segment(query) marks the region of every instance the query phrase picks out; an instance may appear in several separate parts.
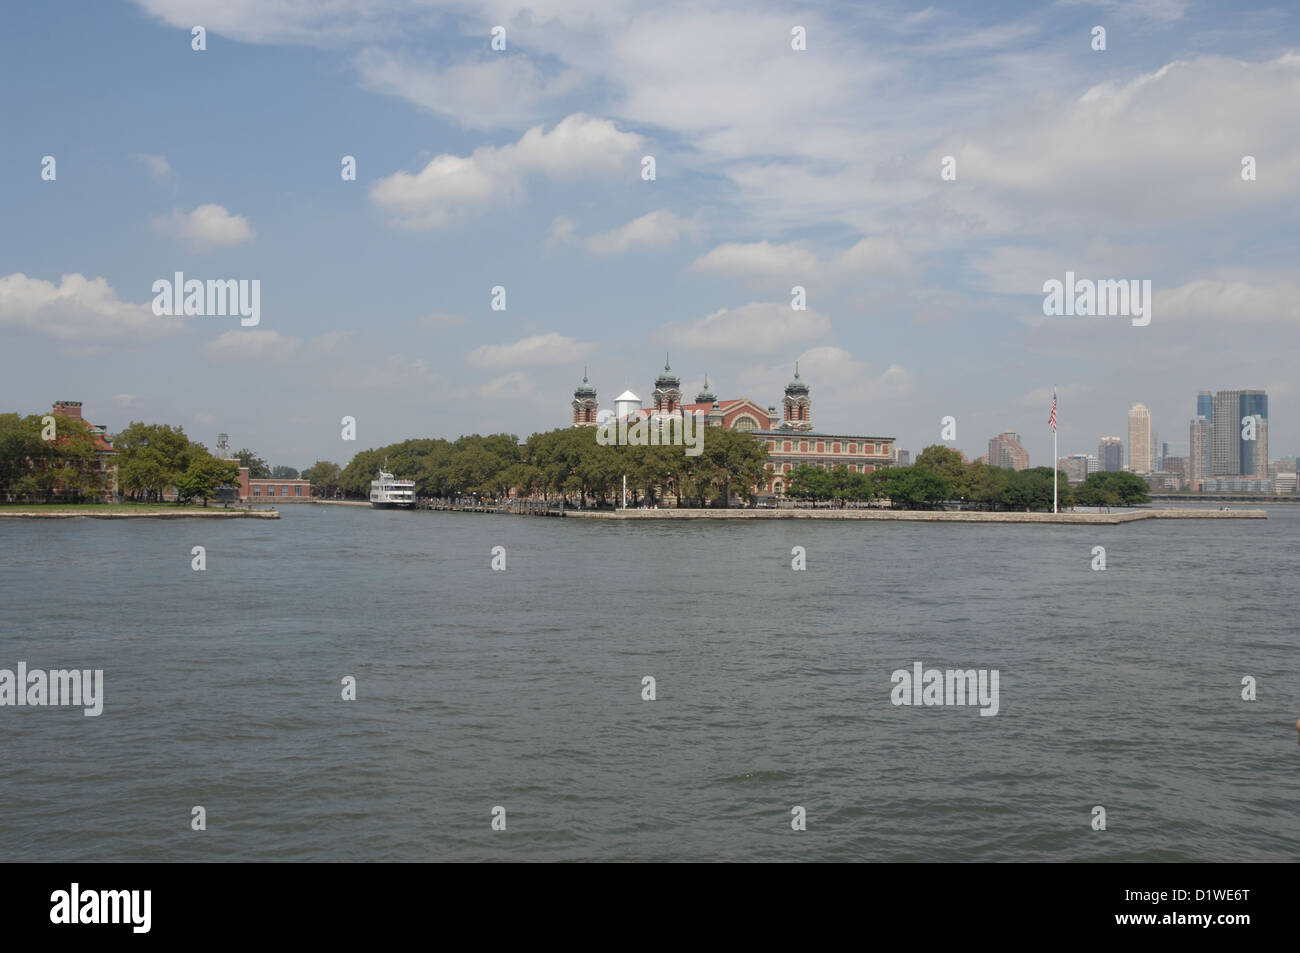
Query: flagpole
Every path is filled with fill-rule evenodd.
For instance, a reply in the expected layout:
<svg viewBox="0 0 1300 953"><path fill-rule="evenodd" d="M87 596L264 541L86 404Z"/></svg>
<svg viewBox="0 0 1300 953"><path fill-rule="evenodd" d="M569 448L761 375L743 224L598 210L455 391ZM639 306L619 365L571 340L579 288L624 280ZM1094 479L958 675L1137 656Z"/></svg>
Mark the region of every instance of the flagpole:
<svg viewBox="0 0 1300 953"><path fill-rule="evenodd" d="M1054 385L1054 392L1053 413L1054 417L1053 428L1053 512L1055 515L1058 511L1058 493L1057 489L1058 479L1058 453L1057 451L1058 425L1055 421L1056 397L1056 389Z"/></svg>

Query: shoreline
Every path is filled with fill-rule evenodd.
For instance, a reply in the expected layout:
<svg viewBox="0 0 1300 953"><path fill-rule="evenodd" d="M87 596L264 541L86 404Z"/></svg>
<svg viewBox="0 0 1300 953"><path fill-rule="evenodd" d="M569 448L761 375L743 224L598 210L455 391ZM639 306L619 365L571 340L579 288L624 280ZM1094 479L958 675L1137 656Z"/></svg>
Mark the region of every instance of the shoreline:
<svg viewBox="0 0 1300 953"><path fill-rule="evenodd" d="M661 510L587 511L567 510L563 515L568 518L627 520L652 519L812 519L835 520L878 520L936 522L1114 525L1150 519L1267 519L1267 510L1146 510L1112 513L1058 513L1036 512L1026 513L970 511L860 510L716 510Z"/></svg>
<svg viewBox="0 0 1300 953"><path fill-rule="evenodd" d="M280 513L275 510L193 510L134 512L113 511L97 512L93 510L66 510L56 511L24 510L6 511L0 508L0 518L19 519L63 519L80 518L103 519L170 519L203 518L232 519L241 518L280 519Z"/></svg>

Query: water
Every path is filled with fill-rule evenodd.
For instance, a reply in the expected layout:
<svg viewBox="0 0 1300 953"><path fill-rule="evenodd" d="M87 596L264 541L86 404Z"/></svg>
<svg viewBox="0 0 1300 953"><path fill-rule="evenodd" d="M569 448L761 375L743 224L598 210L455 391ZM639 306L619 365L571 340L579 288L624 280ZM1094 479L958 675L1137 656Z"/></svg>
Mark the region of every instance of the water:
<svg viewBox="0 0 1300 953"><path fill-rule="evenodd" d="M0 708L0 837L8 860L820 860L1227 861L1293 860L1300 856L1296 546L1300 507L1271 507L1268 521L1164 521L1100 527L784 521L628 523L286 505L281 521L0 521L0 667L105 669L104 714L90 719L74 708ZM1000 670L1000 711L892 706L890 674L913 665ZM1240 700L1242 675L1258 679L1258 701ZM507 572L489 570L491 547L507 548ZM1107 547L1108 571L1090 571L1093 545ZM191 571L191 546L207 547L207 572ZM206 807L208 830L190 831L191 806ZM808 571L791 571L792 546L807 548ZM357 701L341 700L342 676L357 677ZM790 809L807 808L807 831L792 832ZM1107 831L1091 830L1093 805L1106 807ZM657 700L641 700L642 676L657 679ZM491 830L491 810L506 808L507 830Z"/></svg>

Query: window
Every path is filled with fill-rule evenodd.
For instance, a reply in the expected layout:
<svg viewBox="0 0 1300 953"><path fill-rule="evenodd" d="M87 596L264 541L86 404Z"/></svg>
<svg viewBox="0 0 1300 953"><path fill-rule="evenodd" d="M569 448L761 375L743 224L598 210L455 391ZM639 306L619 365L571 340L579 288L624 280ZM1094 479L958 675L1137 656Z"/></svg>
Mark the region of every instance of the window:
<svg viewBox="0 0 1300 953"><path fill-rule="evenodd" d="M260 484L254 484L252 488L252 495L259 498L262 494L261 492L262 488Z"/></svg>
<svg viewBox="0 0 1300 953"><path fill-rule="evenodd" d="M280 495L282 498L288 496L288 489L287 485L280 485Z"/></svg>
<svg viewBox="0 0 1300 953"><path fill-rule="evenodd" d="M303 488L301 484L296 484L294 487L294 497L301 497Z"/></svg>

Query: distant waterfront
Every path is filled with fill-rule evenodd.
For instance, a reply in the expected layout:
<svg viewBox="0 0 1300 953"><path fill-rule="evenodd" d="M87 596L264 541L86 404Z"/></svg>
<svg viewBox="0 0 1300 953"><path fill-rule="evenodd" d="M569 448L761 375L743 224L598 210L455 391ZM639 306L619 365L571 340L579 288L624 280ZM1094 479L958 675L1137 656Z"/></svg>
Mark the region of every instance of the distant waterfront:
<svg viewBox="0 0 1300 953"><path fill-rule="evenodd" d="M1155 521L1106 527L970 524L958 532L926 522L740 521L568 522L302 505L283 509L278 524L242 520L183 524L81 520L0 523L0 667L104 669L103 712L0 707L6 757L0 805L11 860L1020 860L1037 861L1290 860L1300 854L1300 819L1294 809L1300 682L1293 618L1300 509L1276 508L1266 520ZM1001 670L1000 712L891 705L890 673L924 664ZM191 806L207 808L208 831L190 831ZM807 807L808 831L790 830L791 806ZM1240 699L1242 676L1258 678L1259 701ZM191 545L206 546L207 571L191 571ZM509 811L508 831L489 829L493 805ZM1106 546L1108 570L1089 570L1093 545ZM1092 806L1106 806L1109 830L1090 829ZM357 677L357 701L340 699L342 676ZM807 550L807 571L791 571L792 546ZM644 675L657 678L657 700L640 699ZM489 569L495 546L506 553L506 572Z"/></svg>

